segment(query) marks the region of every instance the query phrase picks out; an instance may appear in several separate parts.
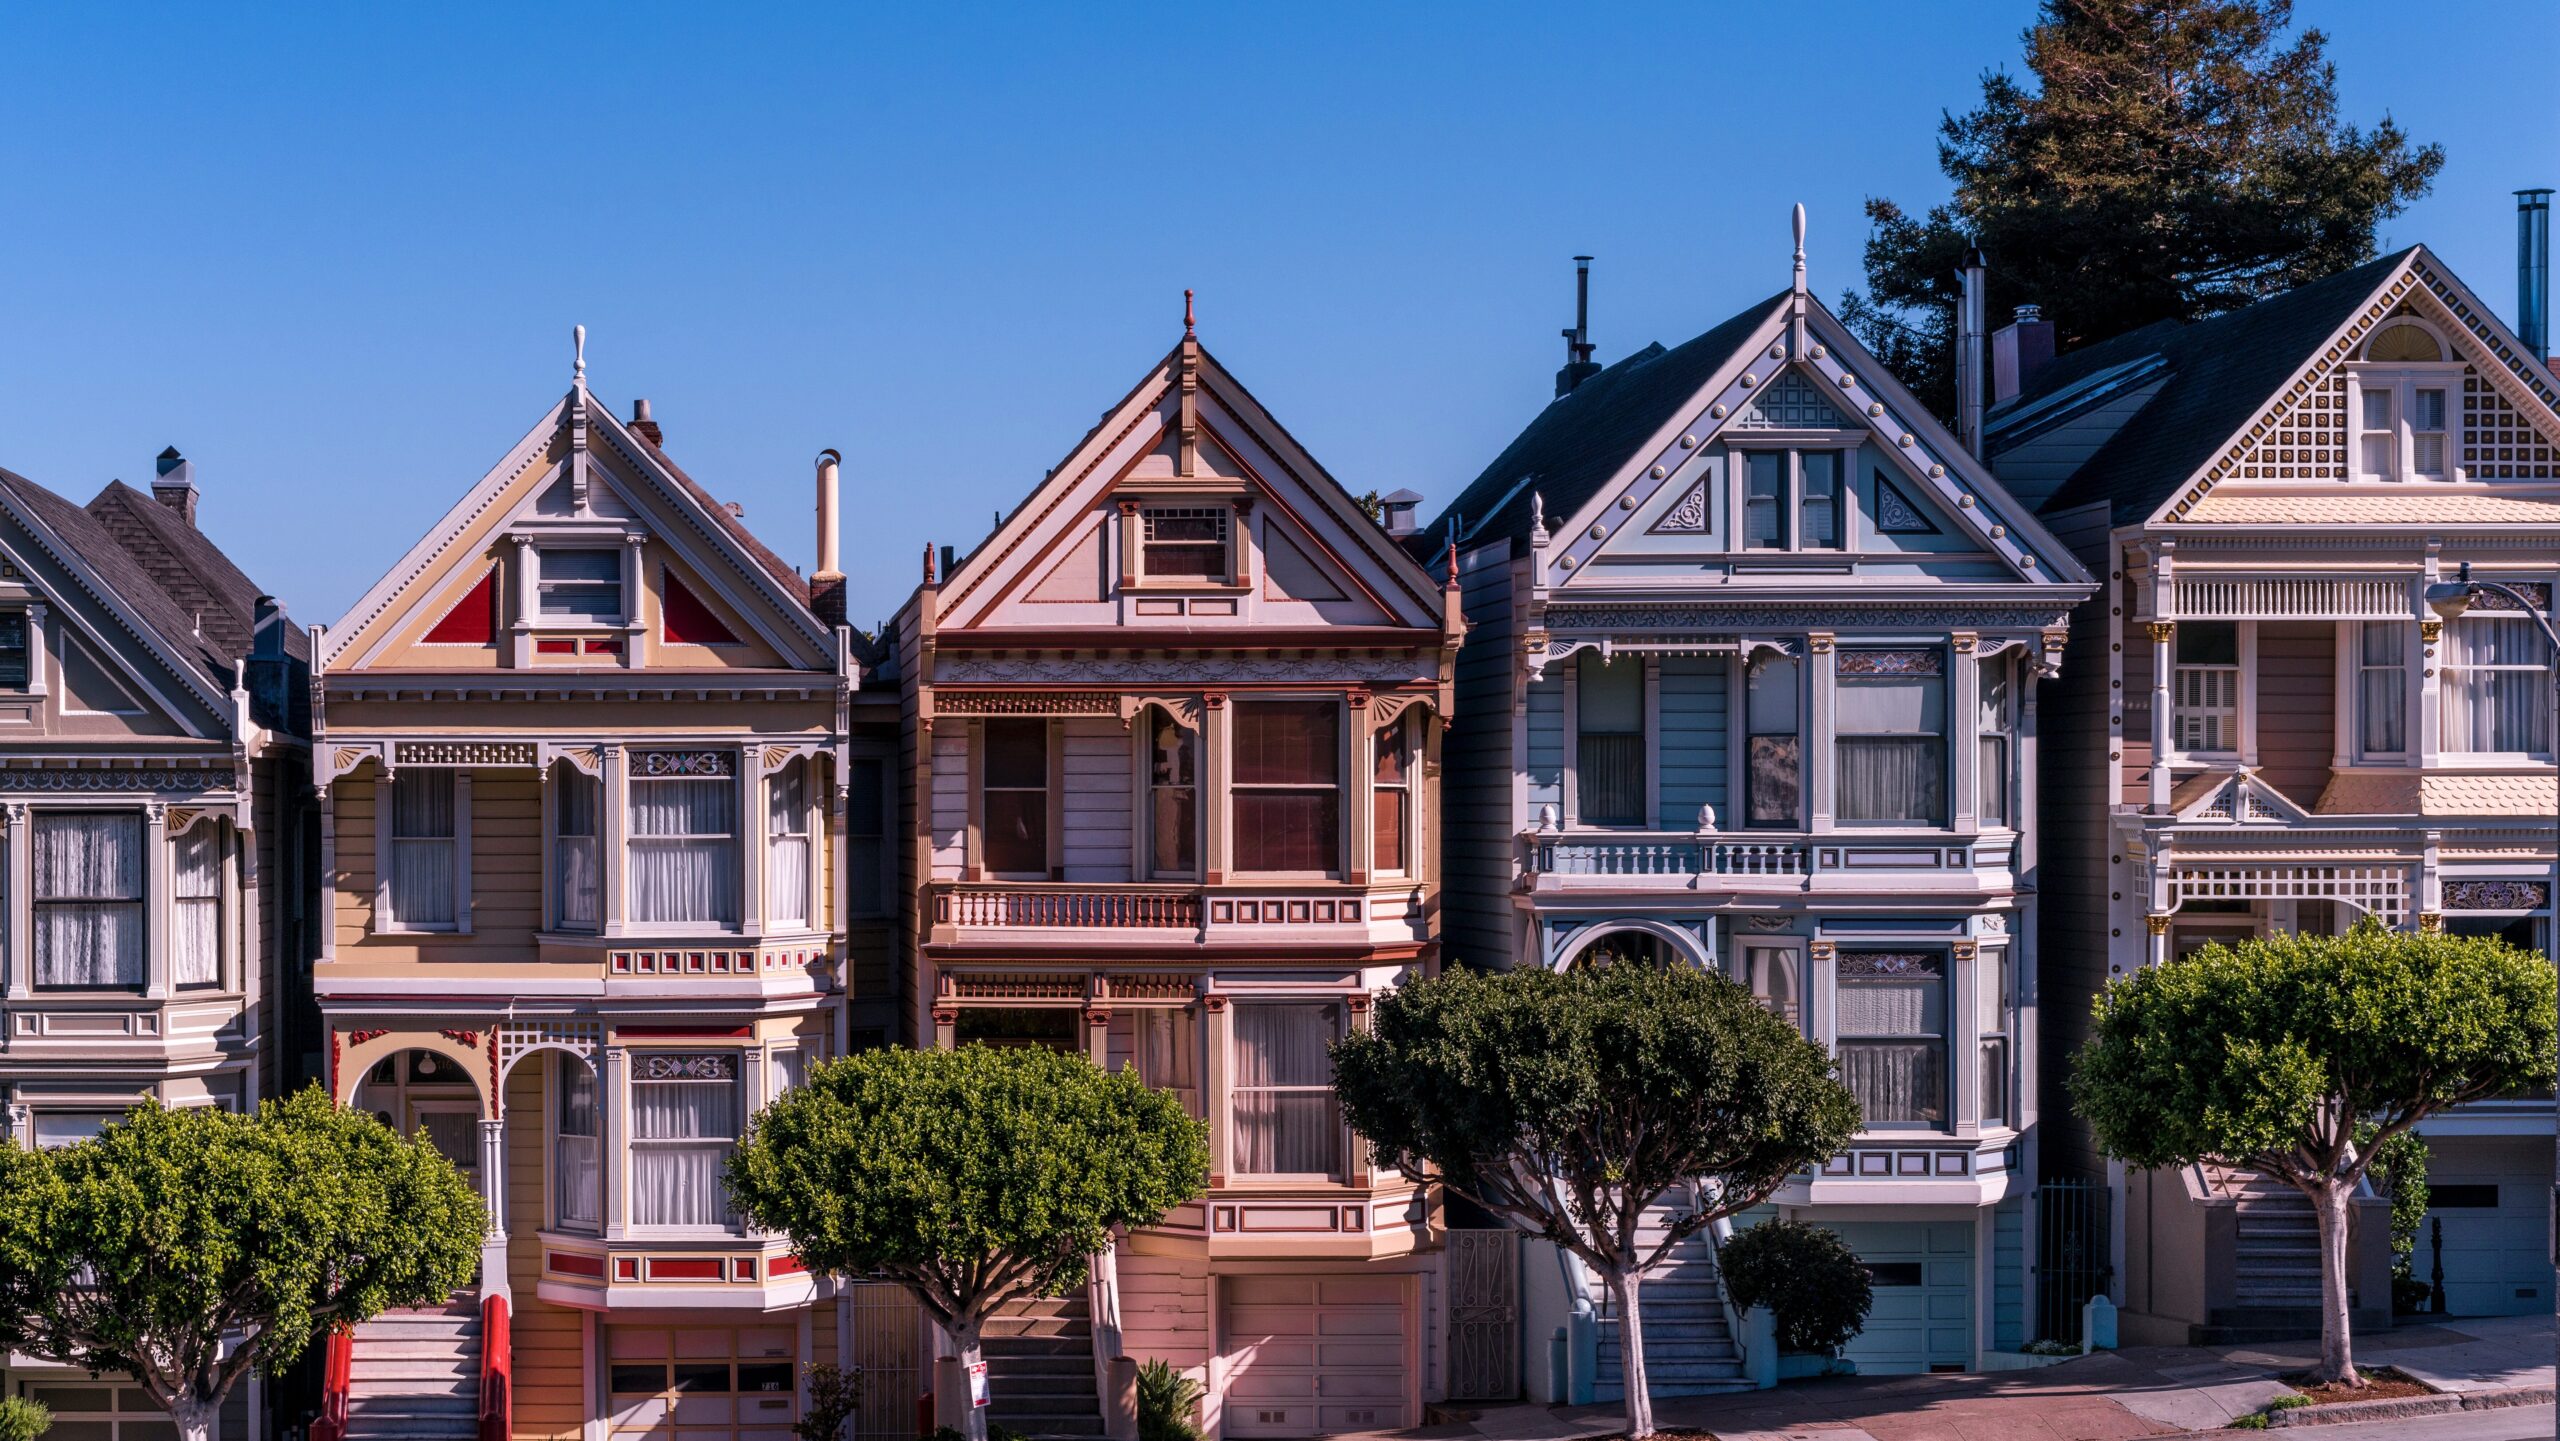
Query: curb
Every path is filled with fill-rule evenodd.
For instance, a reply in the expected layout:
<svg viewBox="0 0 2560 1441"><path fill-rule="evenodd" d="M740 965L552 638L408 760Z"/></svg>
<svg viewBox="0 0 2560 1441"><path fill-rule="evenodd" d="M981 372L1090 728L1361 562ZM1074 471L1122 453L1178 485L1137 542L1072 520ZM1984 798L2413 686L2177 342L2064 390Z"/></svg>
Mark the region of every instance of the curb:
<svg viewBox="0 0 2560 1441"><path fill-rule="evenodd" d="M2295 1408L2270 1414L2270 1429L2420 1417L2466 1411L2484 1411L2550 1404L2555 1401L2555 1387L2547 1385L2470 1393L2456 1393L2366 1401L2339 1402Z"/></svg>

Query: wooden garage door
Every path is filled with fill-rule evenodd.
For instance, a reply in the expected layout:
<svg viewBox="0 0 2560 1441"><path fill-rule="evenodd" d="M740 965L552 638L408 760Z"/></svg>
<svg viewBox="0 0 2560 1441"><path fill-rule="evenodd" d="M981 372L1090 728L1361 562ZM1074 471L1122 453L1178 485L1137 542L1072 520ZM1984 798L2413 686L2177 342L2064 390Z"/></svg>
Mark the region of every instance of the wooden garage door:
<svg viewBox="0 0 2560 1441"><path fill-rule="evenodd" d="M767 1327L677 1327L618 1325L607 1328L610 1435L620 1441L791 1441L796 1418L796 1330Z"/></svg>
<svg viewBox="0 0 2560 1441"><path fill-rule="evenodd" d="M1337 1275L1221 1277L1222 1349L1227 1361L1223 1431L1231 1437L1294 1437L1419 1425L1414 1402L1411 1279L1405 1275Z"/></svg>
<svg viewBox="0 0 2560 1441"><path fill-rule="evenodd" d="M1973 1225L1972 1221L1836 1223L1831 1226L1870 1269L1874 1302L1864 1330L1843 1349L1864 1374L1899 1374L1966 1369L1972 1362L1971 1289Z"/></svg>

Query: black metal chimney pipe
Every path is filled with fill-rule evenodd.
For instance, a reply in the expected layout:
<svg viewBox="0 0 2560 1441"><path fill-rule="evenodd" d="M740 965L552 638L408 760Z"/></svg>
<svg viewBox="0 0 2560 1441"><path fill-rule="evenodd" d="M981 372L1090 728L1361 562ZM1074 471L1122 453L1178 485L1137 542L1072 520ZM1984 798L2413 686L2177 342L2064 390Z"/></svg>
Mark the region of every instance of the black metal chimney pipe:
<svg viewBox="0 0 2560 1441"><path fill-rule="evenodd" d="M1574 256L1577 266L1577 318L1575 326L1561 332L1567 343L1567 362L1557 374L1555 395L1561 398L1601 369L1591 358L1596 348L1589 340L1588 317L1589 274L1591 255Z"/></svg>

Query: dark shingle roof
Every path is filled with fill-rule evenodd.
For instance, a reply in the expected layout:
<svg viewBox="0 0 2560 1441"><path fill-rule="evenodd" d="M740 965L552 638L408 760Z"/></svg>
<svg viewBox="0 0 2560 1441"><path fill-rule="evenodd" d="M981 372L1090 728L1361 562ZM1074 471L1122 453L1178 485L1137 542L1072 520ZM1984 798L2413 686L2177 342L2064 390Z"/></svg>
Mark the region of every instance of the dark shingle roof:
<svg viewBox="0 0 2560 1441"><path fill-rule="evenodd" d="M1657 342L1613 364L1550 403L1454 501L1413 539L1413 550L1434 556L1446 540L1449 515L1462 517L1461 545L1473 547L1491 540L1526 536L1531 524L1531 494L1543 495L1546 515L1558 524L1578 510L1699 390L1757 327L1790 298L1785 290L1668 351Z"/></svg>
<svg viewBox="0 0 2560 1441"><path fill-rule="evenodd" d="M168 506L119 480L110 482L85 508L152 577L165 594L193 616L200 614L203 634L221 656L235 660L250 650L258 596L265 593L212 541ZM308 634L288 621L285 639L287 655L308 660Z"/></svg>
<svg viewBox="0 0 2560 1441"><path fill-rule="evenodd" d="M2169 376L2156 396L2116 431L2044 504L2047 515L2107 500L2115 524L2134 524L2151 515L2268 402L2417 247L2411 247L2228 314L2189 324L2162 321L2063 356L2003 410L2026 406L2107 368L2156 354L2169 365Z"/></svg>
<svg viewBox="0 0 2560 1441"><path fill-rule="evenodd" d="M807 581L797 570L755 536L740 519L670 458L661 445L635 432L626 431L647 447L660 465L699 502L731 539L763 568L779 589L799 602L805 610L811 600Z"/></svg>

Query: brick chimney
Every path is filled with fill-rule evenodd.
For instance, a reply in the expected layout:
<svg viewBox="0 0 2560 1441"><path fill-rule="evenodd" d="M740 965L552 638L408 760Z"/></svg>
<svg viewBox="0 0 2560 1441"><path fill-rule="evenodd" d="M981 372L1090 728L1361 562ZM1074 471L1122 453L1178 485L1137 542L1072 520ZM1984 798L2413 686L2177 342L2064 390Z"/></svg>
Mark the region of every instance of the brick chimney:
<svg viewBox="0 0 2560 1441"><path fill-rule="evenodd" d="M2018 306L2013 322L1994 333L1992 340L1992 403L1996 406L2014 398L2034 382L2056 357L2056 326L2041 317L2040 306L2030 304Z"/></svg>
<svg viewBox="0 0 2560 1441"><path fill-rule="evenodd" d="M173 446L165 449L156 459L152 493L157 501L175 511L190 528L196 527L199 494L192 481L192 465Z"/></svg>
<svg viewBox="0 0 2560 1441"><path fill-rule="evenodd" d="M634 400L630 429L653 446L663 448L662 430L654 420L650 401L644 398Z"/></svg>

